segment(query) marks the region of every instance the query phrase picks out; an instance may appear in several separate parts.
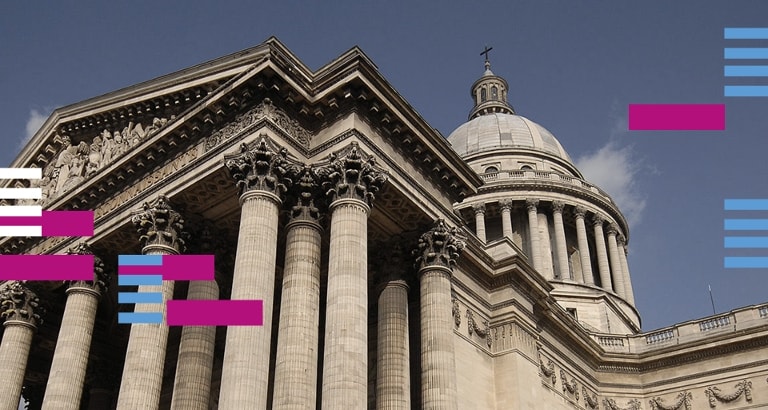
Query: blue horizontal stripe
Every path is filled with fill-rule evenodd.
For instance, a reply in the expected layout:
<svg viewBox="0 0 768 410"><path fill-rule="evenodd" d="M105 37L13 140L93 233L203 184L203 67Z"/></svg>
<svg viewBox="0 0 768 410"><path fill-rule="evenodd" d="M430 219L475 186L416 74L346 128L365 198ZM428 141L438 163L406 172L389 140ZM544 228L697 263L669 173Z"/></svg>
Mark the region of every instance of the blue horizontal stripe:
<svg viewBox="0 0 768 410"><path fill-rule="evenodd" d="M768 257L724 257L724 268L768 268Z"/></svg>
<svg viewBox="0 0 768 410"><path fill-rule="evenodd" d="M159 304L163 303L163 294L159 292L118 292L118 303L121 304L151 303L155 303Z"/></svg>
<svg viewBox="0 0 768 410"><path fill-rule="evenodd" d="M724 237L724 248L768 248L768 237Z"/></svg>
<svg viewBox="0 0 768 410"><path fill-rule="evenodd" d="M768 219L724 219L724 230L768 230Z"/></svg>
<svg viewBox="0 0 768 410"><path fill-rule="evenodd" d="M162 255L118 255L118 265L127 266L162 266Z"/></svg>
<svg viewBox="0 0 768 410"><path fill-rule="evenodd" d="M724 39L768 39L768 28L730 28L726 27L724 30Z"/></svg>
<svg viewBox="0 0 768 410"><path fill-rule="evenodd" d="M764 65L741 65L737 66L729 65L725 65L724 68L724 77L763 77L768 76L768 66Z"/></svg>
<svg viewBox="0 0 768 410"><path fill-rule="evenodd" d="M158 324L162 323L163 318L162 313L158 312L118 312L118 323L123 324Z"/></svg>
<svg viewBox="0 0 768 410"><path fill-rule="evenodd" d="M724 210L729 211L768 211L768 199L724 199Z"/></svg>
<svg viewBox="0 0 768 410"><path fill-rule="evenodd" d="M724 97L768 97L768 86L724 86Z"/></svg>
<svg viewBox="0 0 768 410"><path fill-rule="evenodd" d="M162 275L118 275L118 286L128 286L151 285L162 285L163 281L162 279Z"/></svg>
<svg viewBox="0 0 768 410"><path fill-rule="evenodd" d="M768 58L768 48L724 48L724 59L764 59Z"/></svg>

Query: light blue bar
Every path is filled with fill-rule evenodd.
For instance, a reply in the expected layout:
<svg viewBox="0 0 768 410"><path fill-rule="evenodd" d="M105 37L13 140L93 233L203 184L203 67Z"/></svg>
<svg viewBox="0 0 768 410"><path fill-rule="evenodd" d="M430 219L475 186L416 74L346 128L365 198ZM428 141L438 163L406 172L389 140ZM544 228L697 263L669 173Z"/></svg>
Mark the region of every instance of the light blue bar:
<svg viewBox="0 0 768 410"><path fill-rule="evenodd" d="M724 199L724 211L768 211L768 199Z"/></svg>
<svg viewBox="0 0 768 410"><path fill-rule="evenodd" d="M121 304L151 303L154 304L162 304L163 300L163 294L159 292L118 292L118 303Z"/></svg>
<svg viewBox="0 0 768 410"><path fill-rule="evenodd" d="M724 268L768 268L768 257L724 257Z"/></svg>
<svg viewBox="0 0 768 410"><path fill-rule="evenodd" d="M118 275L118 286L128 286L151 285L162 285L162 275Z"/></svg>
<svg viewBox="0 0 768 410"><path fill-rule="evenodd" d="M724 219L724 230L768 230L768 219Z"/></svg>
<svg viewBox="0 0 768 410"><path fill-rule="evenodd" d="M127 266L162 266L162 255L118 255L118 265Z"/></svg>
<svg viewBox="0 0 768 410"><path fill-rule="evenodd" d="M768 237L724 237L724 248L768 248Z"/></svg>
<svg viewBox="0 0 768 410"><path fill-rule="evenodd" d="M737 66L731 65L725 65L724 68L724 77L763 77L768 76L768 66L764 65L741 65Z"/></svg>
<svg viewBox="0 0 768 410"><path fill-rule="evenodd" d="M158 312L118 312L118 323L123 324L158 324L162 323L163 318L162 313Z"/></svg>
<svg viewBox="0 0 768 410"><path fill-rule="evenodd" d="M724 86L724 97L768 97L768 86Z"/></svg>
<svg viewBox="0 0 768 410"><path fill-rule="evenodd" d="M764 59L768 58L768 48L724 48L724 59Z"/></svg>
<svg viewBox="0 0 768 410"><path fill-rule="evenodd" d="M726 27L724 30L724 39L768 39L768 28L730 28Z"/></svg>

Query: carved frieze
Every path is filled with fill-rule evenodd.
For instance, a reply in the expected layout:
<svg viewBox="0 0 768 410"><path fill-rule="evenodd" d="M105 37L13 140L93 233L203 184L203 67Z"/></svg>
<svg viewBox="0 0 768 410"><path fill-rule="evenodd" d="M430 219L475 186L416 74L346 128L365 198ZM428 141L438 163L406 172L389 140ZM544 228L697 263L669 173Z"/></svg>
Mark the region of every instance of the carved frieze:
<svg viewBox="0 0 768 410"><path fill-rule="evenodd" d="M587 407L591 409L598 409L599 407L599 401L596 393L592 394L587 390L585 386L582 386L582 394L584 398L586 407Z"/></svg>
<svg viewBox="0 0 768 410"><path fill-rule="evenodd" d="M239 189L240 195L252 190L266 191L281 197L288 187L292 185L288 173L291 164L288 160L287 150L274 144L266 135L261 135L253 148L243 143L238 154L225 156L225 163L236 183Z"/></svg>
<svg viewBox="0 0 768 410"><path fill-rule="evenodd" d="M640 401L636 399L632 399L628 401L626 406L622 407L618 405L614 399L607 398L602 401L606 410L641 410L641 405Z"/></svg>
<svg viewBox="0 0 768 410"><path fill-rule="evenodd" d="M0 292L0 317L7 321L18 321L25 322L33 326L37 326L43 323L42 315L45 313L45 309L40 305L40 301L37 295L24 284L20 282L13 282L5 286Z"/></svg>
<svg viewBox="0 0 768 410"><path fill-rule="evenodd" d="M475 320L473 312L469 309L466 310L466 315L468 322L468 332L471 337L475 333L480 337L485 339L488 346L490 348L492 344L492 339L490 336L490 331L489 322L486 320L483 321L483 325L481 328Z"/></svg>
<svg viewBox="0 0 768 410"><path fill-rule="evenodd" d="M185 251L186 239L187 233L183 231L184 225L184 221L179 213L173 209L168 199L165 195L159 195L154 201L143 204L142 209L134 212L131 219L132 223L136 226L137 230L140 235L140 240L143 247L156 246L163 246L172 248L179 252Z"/></svg>
<svg viewBox="0 0 768 410"><path fill-rule="evenodd" d="M67 281L66 283L70 289L75 288L82 288L91 289L102 294L106 291L111 278L104 269L104 264L102 260L94 254L92 249L88 244L83 242L67 250L66 254L87 255L94 255L94 276L94 280L90 281Z"/></svg>
<svg viewBox="0 0 768 410"><path fill-rule="evenodd" d="M374 157L366 154L361 151L357 142L352 142L350 145L340 151L331 154L326 165L321 166L318 172L322 179L322 187L330 201L345 198L352 198L361 200L371 206L376 195L388 178L384 170L377 166Z"/></svg>
<svg viewBox="0 0 768 410"><path fill-rule="evenodd" d="M454 319L455 326L458 328L460 326L461 322L460 306L458 301L456 297L453 297L452 302L452 315Z"/></svg>
<svg viewBox="0 0 768 410"><path fill-rule="evenodd" d="M561 381L562 387L564 393L572 395L577 402L579 399L579 394L577 382L575 378L571 378L571 382L568 382L568 378L565 370L561 369L560 374Z"/></svg>
<svg viewBox="0 0 768 410"><path fill-rule="evenodd" d="M412 252L416 258L416 264L418 269L422 269L428 266L441 266L452 270L456 263L466 243L459 237L458 230L454 227L448 227L443 219L438 219L435 223L434 227L427 232L421 235L418 242L417 249Z"/></svg>
<svg viewBox="0 0 768 410"><path fill-rule="evenodd" d="M751 392L752 386L752 382L746 379L745 379L735 384L735 391L731 393L724 393L716 386L711 386L704 390L708 399L710 408L715 408L717 405L717 401L724 403L729 403L738 399L743 395L747 402L752 402L752 397Z"/></svg>
<svg viewBox="0 0 768 410"><path fill-rule="evenodd" d="M691 410L692 395L689 391L685 391L678 394L675 403L671 404L664 404L664 400L660 397L656 397L652 398L649 402L652 410L678 410L680 409Z"/></svg>
<svg viewBox="0 0 768 410"><path fill-rule="evenodd" d="M553 386L556 384L557 377L555 371L554 363L549 359L546 366L540 357L539 361L541 373L544 377L550 379Z"/></svg>
<svg viewBox="0 0 768 410"><path fill-rule="evenodd" d="M205 142L205 150L207 151L212 149L223 142L237 135L263 119L269 119L303 147L308 148L312 138L312 133L302 127L296 120L292 118L280 108L274 105L269 98L265 98L262 103L245 113L238 115L235 120L212 134Z"/></svg>

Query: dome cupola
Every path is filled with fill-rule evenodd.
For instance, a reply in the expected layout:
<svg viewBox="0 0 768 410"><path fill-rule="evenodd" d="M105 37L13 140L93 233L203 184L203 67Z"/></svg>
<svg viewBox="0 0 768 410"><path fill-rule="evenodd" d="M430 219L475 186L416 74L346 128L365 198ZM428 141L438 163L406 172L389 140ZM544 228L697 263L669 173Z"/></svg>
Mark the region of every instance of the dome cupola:
<svg viewBox="0 0 768 410"><path fill-rule="evenodd" d="M484 52L480 54L485 55L485 71L481 78L476 81L472 86L471 90L472 96L475 102L474 107L470 113L469 121L481 115L496 113L500 113L515 114L513 107L507 103L507 99L508 83L501 77L494 75L490 68L490 62L488 57L488 53L492 48L486 47Z"/></svg>

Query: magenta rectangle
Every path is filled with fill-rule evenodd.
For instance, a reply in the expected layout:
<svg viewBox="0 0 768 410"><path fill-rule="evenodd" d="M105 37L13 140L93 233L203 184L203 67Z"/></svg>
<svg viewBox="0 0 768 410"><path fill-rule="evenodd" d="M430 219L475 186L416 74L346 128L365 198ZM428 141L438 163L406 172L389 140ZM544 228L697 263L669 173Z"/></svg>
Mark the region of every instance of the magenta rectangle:
<svg viewBox="0 0 768 410"><path fill-rule="evenodd" d="M628 130L725 130L725 104L629 104L628 109Z"/></svg>
<svg viewBox="0 0 768 410"><path fill-rule="evenodd" d="M79 280L92 281L94 277L94 255L0 255L0 280L55 281L71 280L75 281Z"/></svg>
<svg viewBox="0 0 768 410"><path fill-rule="evenodd" d="M263 300L167 300L166 305L166 322L168 326L263 326Z"/></svg>
<svg viewBox="0 0 768 410"><path fill-rule="evenodd" d="M162 255L162 265L118 265L118 275L141 275L158 274L162 275L163 280L215 280L214 259L214 255Z"/></svg>
<svg viewBox="0 0 768 410"><path fill-rule="evenodd" d="M42 226L42 236L48 237L55 236L84 236L89 237L94 235L94 211L42 211L41 216L16 216L0 217L0 225L5 226Z"/></svg>

